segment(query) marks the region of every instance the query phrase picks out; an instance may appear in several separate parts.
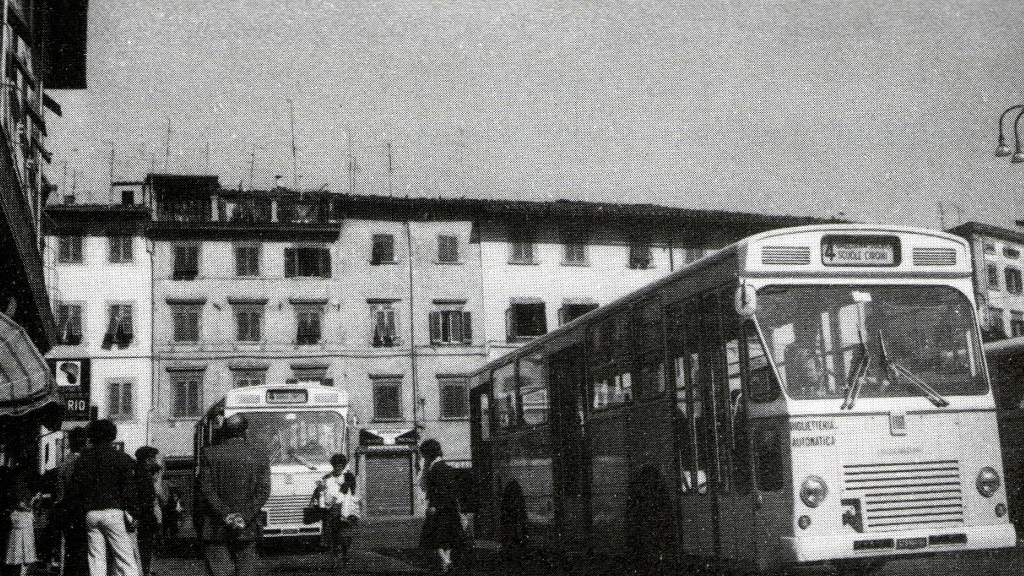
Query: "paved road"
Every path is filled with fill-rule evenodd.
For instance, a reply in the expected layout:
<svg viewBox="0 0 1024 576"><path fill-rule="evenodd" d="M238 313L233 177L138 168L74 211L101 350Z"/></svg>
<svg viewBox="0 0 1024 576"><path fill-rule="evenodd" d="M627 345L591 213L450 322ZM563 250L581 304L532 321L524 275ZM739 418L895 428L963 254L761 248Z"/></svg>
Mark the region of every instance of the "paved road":
<svg viewBox="0 0 1024 576"><path fill-rule="evenodd" d="M331 566L329 558L319 553L313 545L297 546L273 546L264 551L262 574L292 576L331 574L350 575L425 575L433 573L430 555L418 550L408 549L355 550L347 567ZM874 576L900 576L917 575L926 576L1024 576L1024 547L1015 550L955 556L926 557L891 561L876 572ZM598 563L578 561L563 567L563 572L543 558L530 559L513 570L507 570L491 546L477 550L477 561L474 576L494 575L499 576L540 576L548 574L561 574L567 576L601 575L632 576L637 572L625 563L603 561ZM174 555L158 558L154 568L160 576L201 576L205 573L198 549L178 549ZM793 574L833 576L833 572L828 569L799 570Z"/></svg>

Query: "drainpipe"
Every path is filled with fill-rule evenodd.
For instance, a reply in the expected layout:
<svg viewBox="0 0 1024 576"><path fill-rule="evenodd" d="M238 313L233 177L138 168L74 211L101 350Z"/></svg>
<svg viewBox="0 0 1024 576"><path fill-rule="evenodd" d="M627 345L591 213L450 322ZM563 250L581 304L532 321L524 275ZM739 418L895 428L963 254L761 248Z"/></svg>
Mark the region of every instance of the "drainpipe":
<svg viewBox="0 0 1024 576"><path fill-rule="evenodd" d="M412 411L412 418L414 429L419 430L418 406L419 404L418 371L415 338L414 305L413 247L411 235L411 223L407 214L404 220L408 252L408 276L409 284L408 299L409 317L408 321L409 327L409 352L413 402Z"/></svg>
<svg viewBox="0 0 1024 576"><path fill-rule="evenodd" d="M151 373L151 391L148 411L145 424L145 431L146 445L152 446L154 444L152 436L151 424L156 412L157 401L159 396L159 374L154 351L155 333L155 313L156 309L155 290L155 242L146 237L150 268L150 311L149 358Z"/></svg>

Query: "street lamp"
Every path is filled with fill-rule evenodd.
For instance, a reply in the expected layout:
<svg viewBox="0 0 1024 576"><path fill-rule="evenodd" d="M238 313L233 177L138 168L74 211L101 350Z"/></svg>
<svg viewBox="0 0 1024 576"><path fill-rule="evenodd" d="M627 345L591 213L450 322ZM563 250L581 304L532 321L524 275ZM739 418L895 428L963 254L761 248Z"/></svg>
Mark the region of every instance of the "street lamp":
<svg viewBox="0 0 1024 576"><path fill-rule="evenodd" d="M1016 109L1024 109L1024 104L1019 104L1010 107L1003 111L999 119L999 136L998 145L995 152L995 156L1000 157L1011 156L1011 148L1006 144L1003 130L1003 126L1006 115L1010 112ZM1016 153L1021 152L1021 146L1019 134L1016 127L1018 122L1015 121ZM1019 114L1016 119L1019 120L1020 116ZM1017 160L1018 163L1023 160Z"/></svg>

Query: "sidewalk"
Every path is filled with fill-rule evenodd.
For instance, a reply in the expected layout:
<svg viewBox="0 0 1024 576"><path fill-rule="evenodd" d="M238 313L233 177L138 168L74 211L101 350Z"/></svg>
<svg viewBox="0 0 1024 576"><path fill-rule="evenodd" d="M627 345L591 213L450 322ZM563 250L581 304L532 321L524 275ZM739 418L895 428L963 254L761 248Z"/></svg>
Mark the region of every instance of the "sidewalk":
<svg viewBox="0 0 1024 576"><path fill-rule="evenodd" d="M284 573L291 574L330 574L342 572L340 564L332 571L331 560L327 555L318 553L300 554L264 554L262 560L263 566L260 572L266 574ZM426 570L392 557L369 550L352 550L347 567L346 573L375 574L427 574ZM153 564L153 569L158 576L200 576L205 574L204 562L200 553L193 556L178 555L167 557L158 557Z"/></svg>

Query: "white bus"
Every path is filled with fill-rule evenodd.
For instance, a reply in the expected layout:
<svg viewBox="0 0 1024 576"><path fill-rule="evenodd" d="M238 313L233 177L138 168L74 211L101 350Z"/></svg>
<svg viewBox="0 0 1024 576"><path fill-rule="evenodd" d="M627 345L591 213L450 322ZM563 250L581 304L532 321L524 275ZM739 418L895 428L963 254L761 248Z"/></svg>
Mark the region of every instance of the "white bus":
<svg viewBox="0 0 1024 576"><path fill-rule="evenodd" d="M471 398L472 463L479 483L478 529L512 549L537 544L557 549L635 554L640 565L692 560L772 573L787 566L831 563L841 569L861 571L885 558L1015 546L1015 531L1009 522L994 401L987 377L973 298L971 256L964 240L942 232L887 226L821 225L764 232L729 246L605 307L595 310L483 367L473 376Z"/></svg>
<svg viewBox="0 0 1024 576"><path fill-rule="evenodd" d="M224 419L235 414L244 414L248 421L247 439L254 449L265 451L271 463L271 492L261 517L264 538L318 535L321 531L320 523L304 524L303 510L308 504L318 481L331 470L330 457L334 454L344 454L351 460L354 420L346 391L316 383L301 383L296 384L241 387L230 390L223 399L211 407L197 425L195 459L197 465L201 462L198 451L219 441L218 432Z"/></svg>

